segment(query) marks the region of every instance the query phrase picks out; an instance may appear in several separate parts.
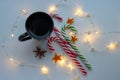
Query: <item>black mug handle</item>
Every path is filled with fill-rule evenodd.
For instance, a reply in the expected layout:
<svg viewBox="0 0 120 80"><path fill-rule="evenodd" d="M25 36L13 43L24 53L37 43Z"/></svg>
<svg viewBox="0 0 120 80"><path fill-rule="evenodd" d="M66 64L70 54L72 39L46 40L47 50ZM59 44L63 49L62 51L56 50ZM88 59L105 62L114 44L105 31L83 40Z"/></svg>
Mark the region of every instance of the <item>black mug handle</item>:
<svg viewBox="0 0 120 80"><path fill-rule="evenodd" d="M25 33L21 34L18 39L20 41L25 41L31 39L32 39L26 31Z"/></svg>

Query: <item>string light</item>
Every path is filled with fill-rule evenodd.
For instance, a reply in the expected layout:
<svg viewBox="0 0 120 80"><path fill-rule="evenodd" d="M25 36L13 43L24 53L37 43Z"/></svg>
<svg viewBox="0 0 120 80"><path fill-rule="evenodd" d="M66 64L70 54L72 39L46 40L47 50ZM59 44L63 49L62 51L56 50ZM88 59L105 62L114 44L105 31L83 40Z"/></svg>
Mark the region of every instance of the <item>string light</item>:
<svg viewBox="0 0 120 80"><path fill-rule="evenodd" d="M117 47L118 49L118 43L114 42L112 42L106 47L111 51L112 51L116 49Z"/></svg>
<svg viewBox="0 0 120 80"><path fill-rule="evenodd" d="M76 16L80 16L81 17L86 16L86 14L83 10L82 8L76 8L74 14Z"/></svg>
<svg viewBox="0 0 120 80"><path fill-rule="evenodd" d="M90 15L85 13L82 9L83 8L77 8L75 11L74 15L79 16L85 16L90 17ZM87 32L87 35L85 32L86 37L85 35L85 42L89 42L89 43L93 41L94 40L93 36L96 36L91 33L92 32ZM107 47L109 50L114 50L118 47L118 43L111 42ZM44 67L41 67L41 70L42 74L48 74L49 72L48 68L46 66L42 66ZM57 9L57 7L53 5L54 6L50 6L49 8L49 12L52 13L56 11ZM74 67L72 63L70 62L67 66L71 71L74 70ZM66 63L66 59L64 58L63 57L61 61L58 62L62 65L66 65L65 61ZM29 14L27 10L23 9L21 10L24 15L28 15ZM76 34L74 32L70 32L69 35L72 36ZM16 61L12 58L10 58L8 59L12 62ZM14 37L14 33L13 33L11 34L10 34L12 38ZM101 33L96 31L95 34L99 34ZM114 33L120 33L120 32L111 32ZM16 20L15 25L17 21L18 20ZM4 47L4 45L1 46ZM68 0L63 0L66 1ZM109 31L108 34L110 33ZM75 79L78 80L80 79ZM18 17L19 19L19 16Z"/></svg>
<svg viewBox="0 0 120 80"><path fill-rule="evenodd" d="M21 10L23 14L26 14L28 12L24 9Z"/></svg>
<svg viewBox="0 0 120 80"><path fill-rule="evenodd" d="M50 13L54 13L57 9L58 8L54 5L53 5L49 7L48 12Z"/></svg>
<svg viewBox="0 0 120 80"><path fill-rule="evenodd" d="M99 36L100 32L96 31L95 32L93 31L87 31L89 32L84 32L83 36L82 41L87 43L90 48L90 52L91 50L93 53L94 49L92 46L92 45L96 40Z"/></svg>
<svg viewBox="0 0 120 80"><path fill-rule="evenodd" d="M29 13L26 9L22 9L21 11L24 15L28 15Z"/></svg>
<svg viewBox="0 0 120 80"><path fill-rule="evenodd" d="M44 67L41 67L41 70L42 74L48 74L48 72L49 72L47 67L46 66L42 66Z"/></svg>
<svg viewBox="0 0 120 80"><path fill-rule="evenodd" d="M11 62L17 65L22 65L20 62L16 60L11 57L9 57L10 62Z"/></svg>
<svg viewBox="0 0 120 80"><path fill-rule="evenodd" d="M75 35L75 33L74 32L70 32L69 35L70 37Z"/></svg>
<svg viewBox="0 0 120 80"><path fill-rule="evenodd" d="M92 42L93 40L93 35L89 32L86 34L84 34L83 39L84 42Z"/></svg>
<svg viewBox="0 0 120 80"><path fill-rule="evenodd" d="M100 32L96 31L95 34L100 34Z"/></svg>
<svg viewBox="0 0 120 80"><path fill-rule="evenodd" d="M72 63L70 61L69 64L67 66L72 72L74 69L74 67Z"/></svg>
<svg viewBox="0 0 120 80"><path fill-rule="evenodd" d="M95 39L95 35L91 34L92 32L96 31L95 34L99 34L100 33L95 30L95 26L93 22L90 17L91 17L89 13L84 12L82 8L76 8L75 11L74 15L76 16L85 17L88 19L89 19L90 23L91 23L94 30L91 32L85 32L85 35L83 39L84 42L88 42L87 43L90 48L90 52L91 50L93 53L94 49L91 44L91 41L92 43L94 39L95 41L94 37ZM87 34L86 35L86 33L87 33Z"/></svg>
<svg viewBox="0 0 120 80"><path fill-rule="evenodd" d="M10 58L10 61L13 62L13 58Z"/></svg>
<svg viewBox="0 0 120 80"><path fill-rule="evenodd" d="M58 61L59 65L64 66L66 65L66 57L64 56L62 56L60 61L59 62Z"/></svg>
<svg viewBox="0 0 120 80"><path fill-rule="evenodd" d="M10 36L11 36L12 39L14 36L14 34L12 32Z"/></svg>

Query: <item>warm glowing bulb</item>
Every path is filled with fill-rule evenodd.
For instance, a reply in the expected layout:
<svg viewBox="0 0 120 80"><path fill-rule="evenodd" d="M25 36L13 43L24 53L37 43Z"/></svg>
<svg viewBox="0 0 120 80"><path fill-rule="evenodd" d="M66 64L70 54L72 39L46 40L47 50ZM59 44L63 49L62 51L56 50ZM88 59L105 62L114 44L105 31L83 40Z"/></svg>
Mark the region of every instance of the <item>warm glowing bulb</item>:
<svg viewBox="0 0 120 80"><path fill-rule="evenodd" d="M108 49L112 51L116 49L118 46L118 44L116 43L111 42L107 47Z"/></svg>
<svg viewBox="0 0 120 80"><path fill-rule="evenodd" d="M59 63L62 64L66 63L64 62L66 61L62 59Z"/></svg>
<svg viewBox="0 0 120 80"><path fill-rule="evenodd" d="M87 34L86 33L83 39L84 42L92 42L93 40L93 35L90 33Z"/></svg>
<svg viewBox="0 0 120 80"><path fill-rule="evenodd" d="M44 65L41 69L42 74L48 74L48 68L45 66Z"/></svg>
<svg viewBox="0 0 120 80"><path fill-rule="evenodd" d="M96 31L95 34L100 34L100 32Z"/></svg>
<svg viewBox="0 0 120 80"><path fill-rule="evenodd" d="M75 33L74 32L70 32L69 35L70 37L75 35Z"/></svg>
<svg viewBox="0 0 120 80"><path fill-rule="evenodd" d="M67 66L72 72L74 69L74 67L72 63L70 62Z"/></svg>
<svg viewBox="0 0 120 80"><path fill-rule="evenodd" d="M10 58L10 61L13 62L13 58Z"/></svg>
<svg viewBox="0 0 120 80"><path fill-rule="evenodd" d="M12 39L14 36L14 34L11 34Z"/></svg>
<svg viewBox="0 0 120 80"><path fill-rule="evenodd" d="M65 66L66 60L66 58L62 56L60 61L59 62L59 63L61 66Z"/></svg>
<svg viewBox="0 0 120 80"><path fill-rule="evenodd" d="M86 38L90 43L92 41L92 37L89 35L85 36L88 38Z"/></svg>
<svg viewBox="0 0 120 80"><path fill-rule="evenodd" d="M77 10L76 8L74 15L79 16L84 16L85 14L85 12L81 9L83 8L78 8Z"/></svg>
<svg viewBox="0 0 120 80"><path fill-rule="evenodd" d="M49 7L49 12L52 13L56 11L57 9L58 8L54 5L53 5Z"/></svg>
<svg viewBox="0 0 120 80"><path fill-rule="evenodd" d="M29 12L25 9L23 9L21 10L24 15L27 15L28 13Z"/></svg>
<svg viewBox="0 0 120 80"><path fill-rule="evenodd" d="M24 13L28 12L24 9L22 9L22 12Z"/></svg>

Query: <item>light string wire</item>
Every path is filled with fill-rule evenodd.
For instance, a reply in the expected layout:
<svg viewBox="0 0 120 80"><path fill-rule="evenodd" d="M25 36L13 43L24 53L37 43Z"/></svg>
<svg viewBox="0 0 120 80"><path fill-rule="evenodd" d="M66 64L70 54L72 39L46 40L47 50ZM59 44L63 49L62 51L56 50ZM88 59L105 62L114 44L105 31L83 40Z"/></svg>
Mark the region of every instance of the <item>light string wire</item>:
<svg viewBox="0 0 120 80"><path fill-rule="evenodd" d="M20 12L19 14L16 18L15 22L13 24L11 32L13 35L14 33L15 28L17 28L17 22L19 21L20 17ZM116 34L120 33L120 32L108 32L104 33L100 33L103 34L114 34L112 33ZM93 22L92 20L91 22L91 18L90 20L92 25L93 25L93 28L95 28L95 26ZM88 44L91 49L92 49L91 45L88 40ZM9 54L6 54L9 59L11 57L7 55ZM83 32L86 33L87 33L87 32ZM88 17L90 18L90 16ZM5 48L4 46L3 48ZM6 51L5 53L7 53ZM26 66L28 66L27 64ZM88 33L88 34L89 34L90 33ZM120 42L119 41L119 43L120 43ZM22 65L23 65L23 64L22 63ZM24 63L24 65L25 65L25 64Z"/></svg>
<svg viewBox="0 0 120 80"><path fill-rule="evenodd" d="M92 32L96 32L95 25L92 19L91 18L90 14L87 14L86 17L90 22L90 23L92 26ZM88 39L87 37L87 43L93 53L94 49L91 44L89 40ZM87 33L88 35L92 33L90 32Z"/></svg>
<svg viewBox="0 0 120 80"><path fill-rule="evenodd" d="M98 35L107 35L107 34L120 34L120 31L112 31L112 32L97 32L95 23L93 21L90 14L83 11L82 11L83 14L82 15L76 15L74 16L76 19L77 17L79 18L80 17L80 18L82 17L82 18L86 18L90 22L90 24L92 27L91 30L80 33L79 33L79 35L83 35L84 36L86 34L86 35L93 35L98 33ZM92 45L91 41L90 42L88 38L86 38L86 42L88 46L89 47L91 52L94 52L96 49L93 47L93 45ZM82 6L80 6L77 3L79 3L80 4L80 1L76 0L77 1L77 3L75 3L73 2L74 5L71 5L73 9L74 7L79 7L78 9L80 8L82 10ZM69 5L67 4L68 3L68 0L63 0L64 3L63 4ZM60 5L60 3L58 2L58 5ZM56 6L57 8L59 8L59 6ZM62 3L61 4L62 4ZM64 5L65 6L65 5Z"/></svg>
<svg viewBox="0 0 120 80"><path fill-rule="evenodd" d="M98 35L105 35L116 34L120 34L120 31L115 31L107 32L97 32L95 25L92 19L91 20L91 15L87 13L87 14L88 15L84 16L90 23L92 27L92 29L86 32L87 31L80 33L79 34L79 35L83 35L88 34L86 35L97 34L98 33ZM90 51L94 52L95 50L88 38L86 38L86 44L87 42L89 49L90 47ZM120 45L118 40L117 44L118 42L118 45Z"/></svg>
<svg viewBox="0 0 120 80"><path fill-rule="evenodd" d="M15 58L14 56L14 58L9 55L6 49L6 47L4 43L6 42L3 41L1 46L2 46L3 49L8 59L13 62L17 65L18 65L22 67L28 67L39 68L41 66L34 64L28 64L21 62L17 61ZM23 9L21 10L20 11L17 16L14 22L13 23L12 28L10 34L10 38L13 39L14 37L15 32L14 34L15 29L19 26L17 24L21 16L21 12L22 13L21 11L24 11L23 14L25 15L29 15L28 10L27 13L25 9Z"/></svg>
<svg viewBox="0 0 120 80"><path fill-rule="evenodd" d="M14 37L14 33L15 29L18 27L17 24L18 20L19 21L21 13L19 12L12 26L11 33L10 32L10 37L13 38Z"/></svg>
<svg viewBox="0 0 120 80"><path fill-rule="evenodd" d="M120 34L120 31L116 31L106 32L99 32L101 33L97 32L95 23L93 21L90 14L85 12L82 10L82 6L77 5L79 4L78 3L80 4L80 1L79 0L75 0L77 1L77 3L73 3L76 4L74 5L78 7L79 6L79 8L78 9L80 8L82 11L83 15L79 15L77 16L76 14L75 18L78 17L79 18L80 17L81 18L82 17L87 19L90 23L92 27L91 30L87 31L88 32L79 33L79 35L83 35L86 34L90 35L91 34L98 33L100 35L105 35L116 34ZM95 50L91 43L88 39L87 37L86 39L86 43L87 43L89 48L91 49L89 50L93 52ZM119 45L119 42L118 43Z"/></svg>
<svg viewBox="0 0 120 80"><path fill-rule="evenodd" d="M6 49L6 45L4 43L6 42L3 41L1 46L4 51L4 52L8 59L14 63L15 64L21 67L27 67L36 68L40 68L40 65L33 64L29 64L21 62L20 62L16 59L15 58L15 57L10 56ZM19 13L14 22L11 30L10 37L11 38L13 39L14 38L14 34L16 33L14 33L15 29L19 26L17 24L21 16L21 13ZM51 80L49 77L48 80ZM26 15L26 14L25 13L25 15Z"/></svg>
<svg viewBox="0 0 120 80"><path fill-rule="evenodd" d="M20 15L18 15L12 27L11 33L13 34L10 36L14 36L15 27L16 29L17 27L17 23L20 17ZM100 33L101 35L104 34L119 34L120 32L119 31L117 32L106 32ZM6 51L5 45L2 45L3 50L4 50L7 57L8 58L10 59L11 58L8 54L7 49ZM27 65L22 63L22 65L31 66L35 66L36 68L36 65L29 64ZM119 44L120 46L120 42L118 42ZM86 33L85 31L84 33ZM3 43L4 43L4 42L3 41ZM89 44L89 43L88 42L88 44ZM91 45L91 44L90 43L90 45ZM15 60L15 62L16 62L16 61ZM18 63L17 62L17 64L18 64ZM38 68L38 65L37 66Z"/></svg>
<svg viewBox="0 0 120 80"><path fill-rule="evenodd" d="M1 45L1 46L4 51L4 52L8 59L17 65L21 67L25 67L38 68L42 67L43 65L40 66L35 64L29 64L25 63L27 64L21 63L15 59L15 56L14 58L10 56L6 49L6 47L3 41ZM75 75L78 74L74 71L76 70L72 70L73 74L73 80L79 80L80 79L80 75ZM52 80L50 76L48 75L50 74L47 74L48 78L48 80ZM65 71L67 71L67 66L63 67L65 68Z"/></svg>
<svg viewBox="0 0 120 80"><path fill-rule="evenodd" d="M93 30L89 32L84 32L84 34L88 33L86 34L92 34L92 32L96 32L95 27L95 25L92 20L90 15L88 14L86 17L90 22L94 30ZM20 12L18 16L17 16L15 21L12 27L11 33L13 34L11 35L13 38L15 28L17 28L17 23L20 18ZM88 39L87 38L87 43L88 45L91 49L91 51L94 51L94 49L90 43ZM113 34L111 33L117 34L115 33L120 33L120 32L108 32L109 35L110 33ZM30 13L26 12L28 13L24 13L24 15L28 15ZM108 34L106 33L100 33L103 34Z"/></svg>

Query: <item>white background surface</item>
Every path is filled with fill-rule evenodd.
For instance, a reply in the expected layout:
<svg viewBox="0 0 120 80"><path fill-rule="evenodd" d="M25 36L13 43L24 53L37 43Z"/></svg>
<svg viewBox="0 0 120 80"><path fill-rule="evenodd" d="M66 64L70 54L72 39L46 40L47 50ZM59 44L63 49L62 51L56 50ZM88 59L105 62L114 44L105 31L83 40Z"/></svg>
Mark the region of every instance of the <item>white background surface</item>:
<svg viewBox="0 0 120 80"><path fill-rule="evenodd" d="M84 36L79 33L84 32L89 30L93 28L89 21L85 18L77 17L73 16L73 10L78 6L83 7L84 11L90 14L95 25L95 28L101 32L116 32L114 31L120 32L120 8L119 10L120 4L119 6L120 1L118 0L105 0L107 1L101 0L98 1L94 0L69 0L65 3L60 1L63 1L61 0L11 0L9 1L5 0L1 0L0 3L0 45L1 43L0 52L0 80L73 80L73 77L76 77L76 75L68 70L55 64L51 59L53 55L53 54L48 51L45 55L45 57L41 59L35 58L35 54L31 51L34 50L36 45L38 45L36 41L34 40L33 39L22 43L17 40L18 36L24 32L25 32L25 28L24 27L25 21L28 16L23 15L20 12L21 9L25 9L32 13L37 11L41 11L48 12L48 7L52 5L59 5L57 11L55 12L63 17L63 22L59 22L54 19L54 24L60 29L65 23L68 17L74 17L75 19L75 23L74 25L79 32L78 36L79 36L78 42L77 46L92 66L92 70L88 72L87 76L83 76L80 71L76 68L75 71L81 78L81 80L119 80L120 78L120 47L119 47L114 51L110 51L105 47L111 42L120 42L120 34L111 34L101 35L96 39L92 45L95 49L95 51L91 53L90 49L86 43L82 42L82 36ZM22 62L25 64L31 64L34 66L22 66L22 67L13 63L11 63L6 55L6 53L11 57L15 58L18 62ZM41 66L46 65L49 69L49 73L50 74L46 75L41 74L40 68L35 66L37 65ZM16 24L17 26L14 30L14 38L11 39L10 36L9 36L12 30L13 24L14 24L19 13L20 13L20 17L17 22ZM64 53L61 48L56 44L58 43L54 43L55 48L58 53ZM46 45L42 48L46 49ZM1 46L4 45L4 48Z"/></svg>

